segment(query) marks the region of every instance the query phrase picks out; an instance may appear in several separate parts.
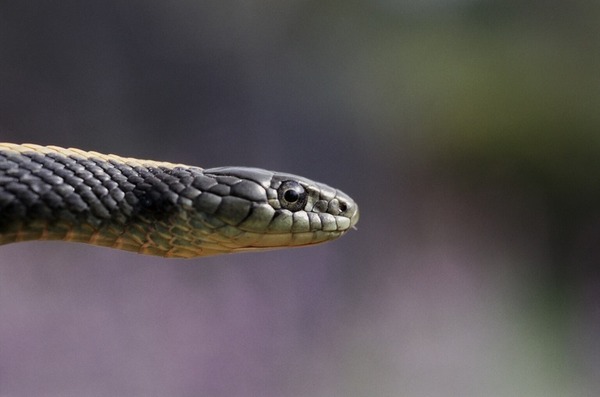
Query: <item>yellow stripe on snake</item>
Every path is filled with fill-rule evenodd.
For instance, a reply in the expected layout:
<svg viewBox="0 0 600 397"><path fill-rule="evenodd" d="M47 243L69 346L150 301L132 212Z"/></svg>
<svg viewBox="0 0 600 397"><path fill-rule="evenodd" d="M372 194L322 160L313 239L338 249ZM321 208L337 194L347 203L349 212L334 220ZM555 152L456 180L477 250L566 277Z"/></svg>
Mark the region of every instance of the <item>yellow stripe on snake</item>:
<svg viewBox="0 0 600 397"><path fill-rule="evenodd" d="M341 191L299 176L246 167L223 167L207 169L179 164L135 159L65 148L27 144L0 143L0 244L34 240L60 240L86 243L153 255L184 258L308 245L329 241L342 235L355 226L359 217L358 207L352 199Z"/></svg>

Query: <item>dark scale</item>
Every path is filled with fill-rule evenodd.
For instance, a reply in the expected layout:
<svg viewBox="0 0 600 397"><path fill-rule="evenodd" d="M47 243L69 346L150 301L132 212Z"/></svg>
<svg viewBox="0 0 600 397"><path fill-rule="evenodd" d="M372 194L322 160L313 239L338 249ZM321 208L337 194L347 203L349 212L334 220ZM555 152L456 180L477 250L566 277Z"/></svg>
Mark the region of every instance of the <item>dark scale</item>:
<svg viewBox="0 0 600 397"><path fill-rule="evenodd" d="M37 219L37 223L50 227L64 221L74 221L98 228L127 228L138 222L155 224L167 221L180 210L177 205L179 193L185 191L202 174L179 168L170 169L161 167L132 167L122 163L93 158L83 160L52 153L44 155L39 153L17 153L0 151L0 234L6 234L31 227L30 219Z"/></svg>

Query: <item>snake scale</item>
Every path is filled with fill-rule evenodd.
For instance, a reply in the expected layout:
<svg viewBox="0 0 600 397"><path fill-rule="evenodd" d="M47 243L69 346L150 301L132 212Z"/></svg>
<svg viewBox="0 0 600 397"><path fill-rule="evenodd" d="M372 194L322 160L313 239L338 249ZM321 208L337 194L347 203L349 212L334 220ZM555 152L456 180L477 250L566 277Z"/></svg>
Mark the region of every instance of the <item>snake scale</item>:
<svg viewBox="0 0 600 397"><path fill-rule="evenodd" d="M359 217L358 206L347 194L326 185L299 176L247 167L224 167L205 169L187 165L129 158L80 150L30 144L0 143L0 244L34 240L59 240L86 243L152 255L184 258L316 244L337 238L353 228Z"/></svg>

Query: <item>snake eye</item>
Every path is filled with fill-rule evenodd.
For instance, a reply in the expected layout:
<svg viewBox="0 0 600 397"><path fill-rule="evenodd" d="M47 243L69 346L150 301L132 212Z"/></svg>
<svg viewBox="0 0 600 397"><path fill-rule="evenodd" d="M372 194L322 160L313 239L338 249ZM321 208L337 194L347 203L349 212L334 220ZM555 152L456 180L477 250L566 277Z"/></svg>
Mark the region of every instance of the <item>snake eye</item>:
<svg viewBox="0 0 600 397"><path fill-rule="evenodd" d="M307 194L303 186L295 181L284 181L278 189L278 197L282 208L287 209L291 211L297 211L303 209L307 201Z"/></svg>

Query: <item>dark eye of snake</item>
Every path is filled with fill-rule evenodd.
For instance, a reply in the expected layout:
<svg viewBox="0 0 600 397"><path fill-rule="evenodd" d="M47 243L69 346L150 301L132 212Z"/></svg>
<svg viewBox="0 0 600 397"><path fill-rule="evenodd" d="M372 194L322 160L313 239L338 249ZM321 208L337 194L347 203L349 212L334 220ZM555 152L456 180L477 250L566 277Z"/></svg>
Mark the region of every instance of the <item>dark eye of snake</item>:
<svg viewBox="0 0 600 397"><path fill-rule="evenodd" d="M291 211L297 211L303 209L307 201L308 196L303 186L295 181L286 181L281 184L278 190L278 197L281 204L282 208L287 209Z"/></svg>

